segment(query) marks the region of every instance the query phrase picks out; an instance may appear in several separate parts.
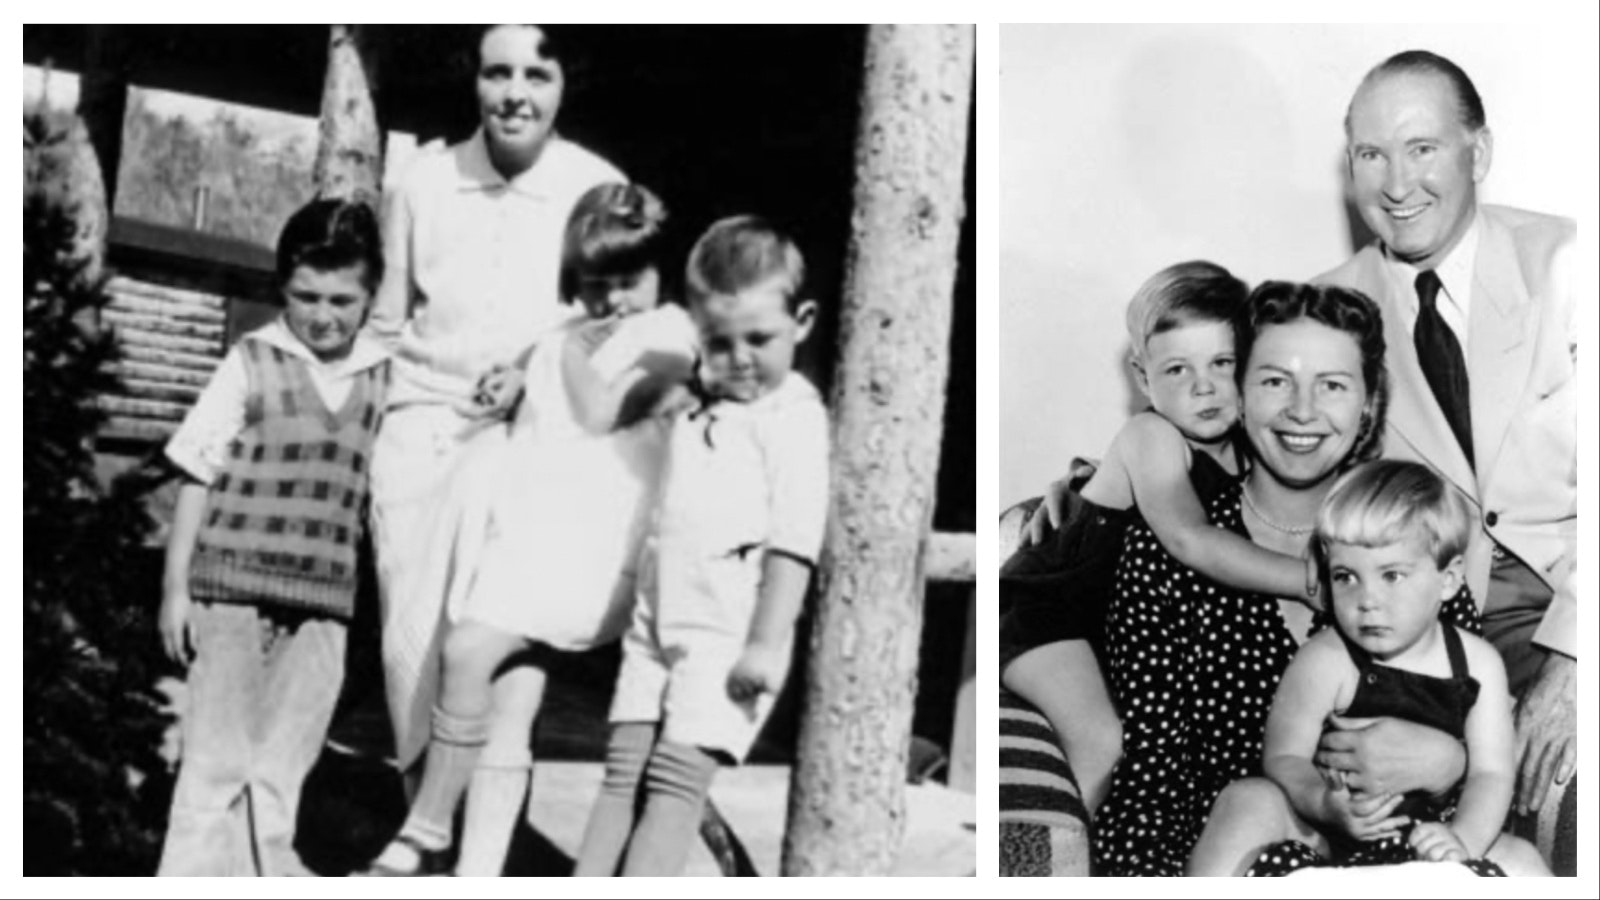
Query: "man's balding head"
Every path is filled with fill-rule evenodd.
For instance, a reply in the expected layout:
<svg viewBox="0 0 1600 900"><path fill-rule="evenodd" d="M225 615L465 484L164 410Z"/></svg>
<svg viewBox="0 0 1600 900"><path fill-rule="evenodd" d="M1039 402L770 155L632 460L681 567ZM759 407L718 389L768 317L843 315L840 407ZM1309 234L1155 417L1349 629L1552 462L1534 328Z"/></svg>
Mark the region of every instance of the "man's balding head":
<svg viewBox="0 0 1600 900"><path fill-rule="evenodd" d="M1486 116L1481 98L1472 81L1462 69L1449 59L1425 50L1408 50L1391 56L1367 72L1352 99L1351 106L1369 85L1384 77L1401 74L1433 74L1443 77L1450 85L1455 95L1460 123L1469 130L1475 131L1486 126ZM1350 129L1350 115L1348 107L1344 126L1348 138Z"/></svg>

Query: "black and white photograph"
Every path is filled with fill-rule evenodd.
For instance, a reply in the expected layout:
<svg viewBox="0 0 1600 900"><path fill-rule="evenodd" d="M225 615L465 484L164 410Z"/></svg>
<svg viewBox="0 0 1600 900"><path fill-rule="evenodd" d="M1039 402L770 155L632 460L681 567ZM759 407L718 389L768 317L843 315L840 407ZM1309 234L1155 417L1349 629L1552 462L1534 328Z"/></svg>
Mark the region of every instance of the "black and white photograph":
<svg viewBox="0 0 1600 900"><path fill-rule="evenodd" d="M1444 877L1578 874L1577 681L1580 627L1593 632L1593 581L1578 592L1579 325L1593 258L1594 64L1561 21L1487 25L999 25L999 483L997 689L999 875L1246 875Z"/></svg>
<svg viewBox="0 0 1600 900"><path fill-rule="evenodd" d="M24 25L24 621L22 874L30 876L971 876L979 873L977 658L977 27L968 25L169 25ZM1544 542L1532 565L1554 564L1553 539L1520 513L1503 513L1507 539ZM1479 466L1523 464L1485 448ZM1563 484L1532 489L1554 510Z"/></svg>

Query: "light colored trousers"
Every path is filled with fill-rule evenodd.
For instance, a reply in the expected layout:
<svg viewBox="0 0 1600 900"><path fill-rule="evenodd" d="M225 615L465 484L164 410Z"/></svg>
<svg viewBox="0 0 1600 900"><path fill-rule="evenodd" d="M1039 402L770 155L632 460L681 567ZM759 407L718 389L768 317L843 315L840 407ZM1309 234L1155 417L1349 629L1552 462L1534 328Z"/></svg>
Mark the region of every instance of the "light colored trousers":
<svg viewBox="0 0 1600 900"><path fill-rule="evenodd" d="M301 786L321 752L343 681L346 625L335 619L265 610L249 605L196 602L192 612L196 657L190 668L180 768L158 875L167 876L272 876L309 874L293 848Z"/></svg>

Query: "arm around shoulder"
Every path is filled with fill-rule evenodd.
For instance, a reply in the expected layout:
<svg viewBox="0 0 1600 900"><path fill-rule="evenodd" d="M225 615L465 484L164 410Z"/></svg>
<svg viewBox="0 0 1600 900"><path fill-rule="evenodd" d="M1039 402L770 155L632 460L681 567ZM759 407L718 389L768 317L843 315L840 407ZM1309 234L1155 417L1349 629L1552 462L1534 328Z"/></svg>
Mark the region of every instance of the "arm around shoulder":
<svg viewBox="0 0 1600 900"><path fill-rule="evenodd" d="M1190 447L1176 427L1152 411L1133 416L1118 434L1107 457L1124 460L1136 506L1167 552L1184 564L1213 579L1233 587L1311 602L1315 600L1317 582L1307 561L1270 551L1229 530L1213 527L1189 477Z"/></svg>

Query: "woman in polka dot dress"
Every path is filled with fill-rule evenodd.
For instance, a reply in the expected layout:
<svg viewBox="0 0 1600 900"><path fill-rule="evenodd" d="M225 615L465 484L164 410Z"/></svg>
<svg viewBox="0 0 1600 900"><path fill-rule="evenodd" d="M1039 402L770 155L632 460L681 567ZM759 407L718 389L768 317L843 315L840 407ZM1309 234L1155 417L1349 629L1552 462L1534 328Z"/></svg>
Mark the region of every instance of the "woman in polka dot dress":
<svg viewBox="0 0 1600 900"><path fill-rule="evenodd" d="M1260 773L1263 728L1278 680L1314 623L1310 606L1219 585L1170 558L1146 526L1136 524L1127 531L1107 627L1108 668L1123 727L1125 748L1108 797L1096 819L1092 853L1096 875L1181 875L1214 800L1231 781ZM1341 288L1269 282L1253 291L1237 327L1243 429L1253 452L1253 466L1241 485L1225 488L1208 506L1210 521L1271 550L1297 557L1305 552L1319 503L1339 472L1376 454L1386 396L1381 318L1374 304L1362 294ZM1464 591L1446 604L1441 617L1462 623L1474 614ZM1420 726L1419 743L1453 739Z"/></svg>

